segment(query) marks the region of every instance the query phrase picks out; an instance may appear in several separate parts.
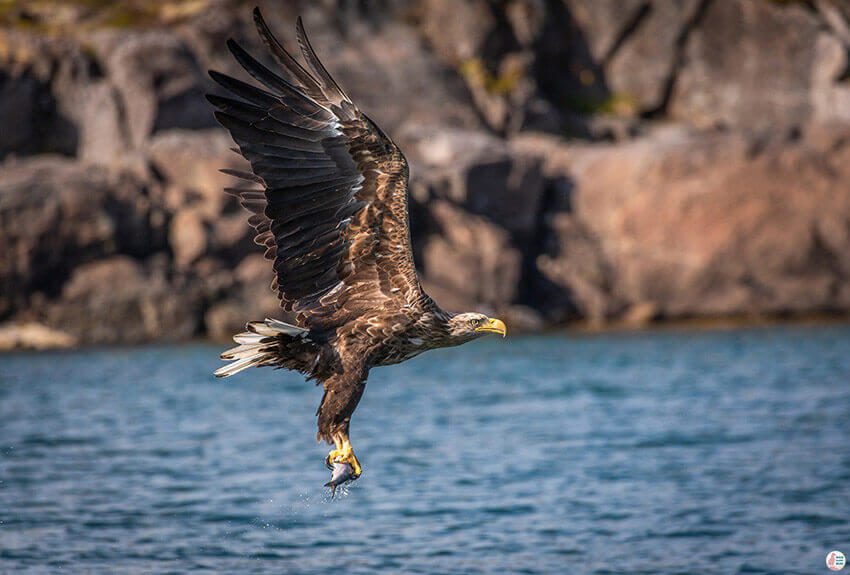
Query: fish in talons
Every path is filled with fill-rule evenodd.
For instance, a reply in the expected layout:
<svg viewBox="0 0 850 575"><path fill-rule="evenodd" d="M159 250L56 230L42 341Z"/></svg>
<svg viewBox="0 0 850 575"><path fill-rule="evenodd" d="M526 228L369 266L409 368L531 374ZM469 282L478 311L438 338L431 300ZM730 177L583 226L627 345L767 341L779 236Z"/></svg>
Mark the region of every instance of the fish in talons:
<svg viewBox="0 0 850 575"><path fill-rule="evenodd" d="M356 480L359 476L355 474L353 467L346 462L336 461L331 465L327 466L333 471L331 480L323 485L331 488L332 500L335 499L335 495L337 488L347 482Z"/></svg>

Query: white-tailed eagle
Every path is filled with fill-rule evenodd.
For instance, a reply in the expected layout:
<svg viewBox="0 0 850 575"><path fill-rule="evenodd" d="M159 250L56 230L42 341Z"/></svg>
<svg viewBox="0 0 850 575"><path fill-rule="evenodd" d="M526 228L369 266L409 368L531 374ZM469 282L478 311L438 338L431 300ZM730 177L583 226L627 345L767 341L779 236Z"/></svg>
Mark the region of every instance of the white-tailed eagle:
<svg viewBox="0 0 850 575"><path fill-rule="evenodd" d="M458 345L489 333L506 334L505 323L478 313L451 314L443 310L423 291L414 265L408 218L408 164L402 152L374 122L361 112L327 72L312 49L299 18L296 28L303 66L273 36L258 8L253 17L260 36L280 67L271 71L231 39L226 43L235 58L262 88L211 70L211 77L234 97L207 96L217 110L215 117L231 133L240 154L250 162L252 173L224 170L250 184L228 190L253 214L248 221L256 230L255 242L266 248L266 258L273 261L274 277L271 288L277 292L282 308L296 318L291 324L269 319L247 323L247 331L233 337L239 345L220 356L231 362L214 373L224 378L256 365L295 370L325 386L318 412L318 438L336 446L325 459L329 467L342 463L352 470L344 479L356 479L363 471L349 441L349 421L362 395L370 368L398 363L431 349Z"/></svg>

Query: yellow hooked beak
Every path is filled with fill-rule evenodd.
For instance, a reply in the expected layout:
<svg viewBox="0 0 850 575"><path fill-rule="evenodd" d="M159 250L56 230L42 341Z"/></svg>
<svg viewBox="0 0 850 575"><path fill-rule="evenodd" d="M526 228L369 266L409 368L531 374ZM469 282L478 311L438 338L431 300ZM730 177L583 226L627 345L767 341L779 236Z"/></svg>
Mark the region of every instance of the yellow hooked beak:
<svg viewBox="0 0 850 575"><path fill-rule="evenodd" d="M486 322L480 326L476 328L476 331L490 333L495 333L500 334L504 337L506 337L507 328L504 322L498 319L492 318L488 318Z"/></svg>

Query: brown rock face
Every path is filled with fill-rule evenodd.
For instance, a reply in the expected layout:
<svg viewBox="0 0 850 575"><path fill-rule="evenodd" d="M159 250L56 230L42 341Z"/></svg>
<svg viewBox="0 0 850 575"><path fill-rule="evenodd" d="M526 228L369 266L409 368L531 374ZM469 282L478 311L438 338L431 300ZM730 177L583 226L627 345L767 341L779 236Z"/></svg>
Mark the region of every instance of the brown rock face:
<svg viewBox="0 0 850 575"><path fill-rule="evenodd" d="M86 86L96 82L96 73L91 61L76 43L41 37L5 29L0 39L0 76L3 96L0 100L0 157L10 154L21 155L52 153L74 156L78 150L82 130L77 122L84 113L79 108L78 94Z"/></svg>
<svg viewBox="0 0 850 575"><path fill-rule="evenodd" d="M160 132L150 139L146 150L151 164L168 185L168 205L175 209L185 206L197 207L208 217L218 215L224 210L233 207L231 198L222 191L224 187L232 186L236 180L231 176L221 173L222 168L249 170L248 163L230 149L235 145L224 132L216 129L195 131L177 129Z"/></svg>
<svg viewBox="0 0 850 575"><path fill-rule="evenodd" d="M151 31L138 33L103 33L94 36L96 50L122 99L130 138L134 147L141 147L154 132L171 128L186 128L193 129L215 127L203 96L206 83L196 59L183 41L171 34L161 31Z"/></svg>
<svg viewBox="0 0 850 575"><path fill-rule="evenodd" d="M196 211L187 209L176 213L170 224L169 235L169 240L174 256L174 263L178 268L185 269L200 258L207 250L208 238L208 231L200 214Z"/></svg>
<svg viewBox="0 0 850 575"><path fill-rule="evenodd" d="M621 146L568 146L550 155L550 168L570 181L570 207L550 221L549 253L537 260L541 278L570 292L588 317L650 302L659 315L667 318L748 314L800 314L845 309L850 301L847 285L850 257L842 247L850 222L850 195L841 183L847 176L849 148L823 137L773 144L761 150L741 136L720 134L708 135L673 129Z"/></svg>
<svg viewBox="0 0 850 575"><path fill-rule="evenodd" d="M460 4L449 0L427 0L418 12L420 30L442 60L459 72L488 126L499 133L512 134L525 128L555 132L566 130L587 134L589 120L575 114L588 111L606 100L608 91L598 63L591 52L592 39L581 29L582 20L576 20L575 13L595 12L589 2L586 10L578 10L568 2L543 2L520 0L513 2L490 2L479 0Z"/></svg>
<svg viewBox="0 0 850 575"><path fill-rule="evenodd" d="M547 216L548 233L546 233L543 251L536 259L535 265L539 272L535 282L531 304L542 310L553 322L561 322L571 319L585 318L598 323L614 318L622 311L623 304L615 288L615 270L590 229L581 219L566 211Z"/></svg>
<svg viewBox="0 0 850 575"><path fill-rule="evenodd" d="M119 253L143 257L165 247L164 213L155 196L150 194L142 182L128 174L113 174L97 168L83 166L70 160L46 156L24 161L7 161L0 171L0 293L0 315L4 316L27 307L29 298L34 293L56 294L75 267L97 259Z"/></svg>
<svg viewBox="0 0 850 575"><path fill-rule="evenodd" d="M756 0L712 1L706 8L701 20L687 38L682 69L674 86L670 104L672 115L704 127L718 125L759 128L779 128L797 125L811 118L814 112L813 92L830 89L829 83L835 82L837 78L820 78L814 73L824 61L819 51L823 25L818 17L800 3L779 3Z"/></svg>
<svg viewBox="0 0 850 575"><path fill-rule="evenodd" d="M69 281L63 288L61 300L49 306L45 313L50 324L90 342L105 343L150 341L154 339L177 340L189 338L197 332L199 312L198 307L199 298L186 286L169 282L165 275L165 270L156 260L143 265L128 256L117 256L84 265L76 269Z"/></svg>
<svg viewBox="0 0 850 575"><path fill-rule="evenodd" d="M444 201L437 201L431 209L440 233L433 235L424 246L422 256L427 282L435 287L451 294L446 299L452 299L444 303L453 311L457 312L483 306L492 310L516 299L521 273L522 255L512 243L509 234L503 229L489 222L485 218L473 215L456 208Z"/></svg>
<svg viewBox="0 0 850 575"><path fill-rule="evenodd" d="M652 112L664 107L678 64L678 43L682 42L696 18L700 17L706 3L699 0L668 0L645 3L629 24L635 27L635 33L624 37L607 58L606 72L612 92L619 95L638 110L645 112Z"/></svg>
<svg viewBox="0 0 850 575"><path fill-rule="evenodd" d="M413 236L426 283L453 311L479 309L503 309L520 298L525 252L531 250L544 189L541 158L514 150L501 139L474 131L422 129L404 132L403 139L408 142L414 175L412 190L415 214L424 221L413 227L422 233Z"/></svg>
<svg viewBox="0 0 850 575"><path fill-rule="evenodd" d="M624 35L624 31L637 22L644 16L648 3L644 0L564 0L564 3L583 32L593 57L598 61L603 61L615 52Z"/></svg>
<svg viewBox="0 0 850 575"><path fill-rule="evenodd" d="M405 27L392 23L379 28L376 33L368 29L353 35L338 49L330 48L335 44L325 44L329 47L319 54L366 114L375 120L385 131L396 133L405 125L440 125L473 128L480 128L481 122L460 79L423 48L421 41ZM403 107L394 104L404 102Z"/></svg>
<svg viewBox="0 0 850 575"><path fill-rule="evenodd" d="M513 149L502 139L481 132L443 128L439 130L430 129L412 130L403 133L402 139L408 144L408 153L413 163L414 178L418 178L416 192L418 201L426 202L431 198L445 199L460 206L465 210L486 217L518 238L525 239L533 232L543 190L543 178L540 158Z"/></svg>
<svg viewBox="0 0 850 575"><path fill-rule="evenodd" d="M21 74L14 78L4 73L2 86L0 90L0 122L5 128L0 135L0 154L5 155L11 152L25 153L29 151L38 149L34 117L42 111L37 108L44 89L37 80L28 74Z"/></svg>

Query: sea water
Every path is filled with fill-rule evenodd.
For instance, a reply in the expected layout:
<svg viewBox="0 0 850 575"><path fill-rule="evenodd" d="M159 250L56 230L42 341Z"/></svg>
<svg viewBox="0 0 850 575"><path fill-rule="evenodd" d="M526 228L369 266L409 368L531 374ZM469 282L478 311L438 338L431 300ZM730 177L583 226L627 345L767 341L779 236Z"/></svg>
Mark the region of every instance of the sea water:
<svg viewBox="0 0 850 575"><path fill-rule="evenodd" d="M363 476L332 502L324 484L330 475L322 460L329 449L315 441L315 412L322 391L287 372L258 368L225 380L211 378L223 346L201 344L0 355L0 573L52 573L352 573L826 573L825 555L834 548L850 554L850 327L789 327L730 331L490 338L455 349L432 352L400 365L372 370L364 397L352 421L351 439L365 470Z"/></svg>

